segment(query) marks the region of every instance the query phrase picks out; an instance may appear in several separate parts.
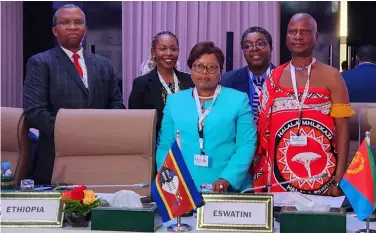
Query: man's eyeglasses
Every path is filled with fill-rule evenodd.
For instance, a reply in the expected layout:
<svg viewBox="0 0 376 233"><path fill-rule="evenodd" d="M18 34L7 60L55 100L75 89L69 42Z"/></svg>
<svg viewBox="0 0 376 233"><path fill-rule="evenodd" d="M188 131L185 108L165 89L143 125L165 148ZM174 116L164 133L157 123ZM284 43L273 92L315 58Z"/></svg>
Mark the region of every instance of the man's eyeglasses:
<svg viewBox="0 0 376 233"><path fill-rule="evenodd" d="M260 41L256 43L255 44L249 43L244 44L243 47L244 50L258 49L262 49L268 44L264 41Z"/></svg>
<svg viewBox="0 0 376 233"><path fill-rule="evenodd" d="M215 74L217 71L219 67L220 66L214 65L205 66L201 64L193 64L192 67L195 72L201 73L206 69L208 73L213 74Z"/></svg>
<svg viewBox="0 0 376 233"><path fill-rule="evenodd" d="M65 21L57 22L58 25L62 25L66 27L71 25L72 23L74 27L75 26L82 26L86 24L87 23L83 20L77 20L73 21Z"/></svg>
<svg viewBox="0 0 376 233"><path fill-rule="evenodd" d="M173 53L177 53L179 49L177 48L179 47L173 47L169 48L165 47L160 47L162 48L157 48L158 51L162 53L169 53L167 52Z"/></svg>

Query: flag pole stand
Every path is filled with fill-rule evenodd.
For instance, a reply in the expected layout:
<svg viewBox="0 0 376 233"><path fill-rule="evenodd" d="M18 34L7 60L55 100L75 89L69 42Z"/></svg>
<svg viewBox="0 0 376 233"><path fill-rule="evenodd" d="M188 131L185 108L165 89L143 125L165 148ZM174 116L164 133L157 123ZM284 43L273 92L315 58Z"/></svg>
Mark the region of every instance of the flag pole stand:
<svg viewBox="0 0 376 233"><path fill-rule="evenodd" d="M370 229L370 218L367 218L366 221L366 229L361 229L355 232L358 233L376 233L376 230L372 229Z"/></svg>
<svg viewBox="0 0 376 233"><path fill-rule="evenodd" d="M177 223L175 224L171 224L173 225L168 226L167 230L170 232L187 232L191 230L193 228L189 225L187 224L182 224L181 221L181 217L177 217Z"/></svg>
<svg viewBox="0 0 376 233"><path fill-rule="evenodd" d="M376 233L376 230L372 229L370 229L370 217L372 216L373 217L375 216L374 214L369 217L366 220L366 229L361 229L355 232L358 233L364 233L362 232L369 233ZM370 145L370 132L368 131L366 131L365 136L366 136L365 138L368 144Z"/></svg>
<svg viewBox="0 0 376 233"><path fill-rule="evenodd" d="M176 224L173 224L167 227L168 232L187 232L192 230L192 227L190 225L186 224L182 224L181 222L181 218L180 216L175 219L177 220ZM179 147L181 149L182 146L181 145L180 131L178 129L176 132L176 140Z"/></svg>

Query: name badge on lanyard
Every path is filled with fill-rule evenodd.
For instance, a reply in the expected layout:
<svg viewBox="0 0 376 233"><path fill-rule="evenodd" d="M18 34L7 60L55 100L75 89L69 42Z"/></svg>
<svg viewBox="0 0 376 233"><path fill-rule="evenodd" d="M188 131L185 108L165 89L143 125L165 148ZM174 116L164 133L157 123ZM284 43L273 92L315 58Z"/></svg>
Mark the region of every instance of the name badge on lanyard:
<svg viewBox="0 0 376 233"><path fill-rule="evenodd" d="M297 136L291 136L290 139L290 145L295 146L307 146L307 136L303 135L300 135L301 124L302 120L302 111L305 100L308 94L309 85L310 81L311 69L316 60L314 57L311 63L308 67L308 76L302 96L301 101L299 101L299 93L298 93L296 77L295 68L292 63L291 61L290 64L290 68L291 78L297 105L298 105L299 110L298 123L298 127Z"/></svg>
<svg viewBox="0 0 376 233"><path fill-rule="evenodd" d="M158 74L159 79L162 85L167 92L168 94L172 94L172 92L170 88L169 88L167 84L162 77L159 72L157 72ZM173 75L174 83L174 93L177 93L179 91L178 80L176 75L174 71Z"/></svg>
<svg viewBox="0 0 376 233"><path fill-rule="evenodd" d="M197 166L208 167L209 165L209 159L207 155L203 154L195 154L194 157L194 165Z"/></svg>
<svg viewBox="0 0 376 233"><path fill-rule="evenodd" d="M290 139L290 145L293 146L307 146L307 138L308 137L300 135L302 136L291 136Z"/></svg>
<svg viewBox="0 0 376 233"><path fill-rule="evenodd" d="M193 93L195 100L198 113L198 128L199 140L200 154L195 154L194 157L194 165L199 166L203 166L208 167L209 163L209 159L207 155L205 154L204 149L204 119L209 115L218 96L221 90L221 86L219 85L218 85L215 91L212 104L203 112L202 111L201 104L199 98L198 93L196 88L194 88Z"/></svg>

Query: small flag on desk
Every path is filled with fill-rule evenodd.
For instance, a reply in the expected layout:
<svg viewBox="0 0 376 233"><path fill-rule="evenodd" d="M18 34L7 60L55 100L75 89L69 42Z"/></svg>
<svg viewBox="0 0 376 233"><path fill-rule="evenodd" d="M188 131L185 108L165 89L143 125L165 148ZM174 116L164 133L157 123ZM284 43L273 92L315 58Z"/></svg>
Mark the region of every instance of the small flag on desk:
<svg viewBox="0 0 376 233"><path fill-rule="evenodd" d="M376 171L374 158L371 150L368 144L366 139L364 139L360 147L356 153L339 185L353 208L355 213L358 217L359 220L363 220L367 218L372 214L376 207L376 196L375 198L376 192L375 188L376 176Z"/></svg>
<svg viewBox="0 0 376 233"><path fill-rule="evenodd" d="M195 185L182 156L181 151L176 140L175 140L167 155L165 160L157 175L155 180L151 186L151 194L156 204L164 222L166 222L177 217L179 217L186 213L191 211L196 208L202 205L202 198Z"/></svg>

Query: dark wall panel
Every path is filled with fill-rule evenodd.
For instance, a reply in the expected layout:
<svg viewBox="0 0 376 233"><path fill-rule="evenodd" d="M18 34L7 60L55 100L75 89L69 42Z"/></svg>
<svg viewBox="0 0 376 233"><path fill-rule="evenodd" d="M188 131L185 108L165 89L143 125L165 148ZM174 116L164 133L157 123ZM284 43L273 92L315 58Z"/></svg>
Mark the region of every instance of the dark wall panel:
<svg viewBox="0 0 376 233"><path fill-rule="evenodd" d="M348 4L348 45L358 47L365 44L372 44L376 46L376 2L367 1L363 2L349 1Z"/></svg>
<svg viewBox="0 0 376 233"><path fill-rule="evenodd" d="M23 4L24 13L23 14L23 30L24 62L25 67L28 59L35 54L42 52L49 49L53 46L52 21L53 14L52 9L53 2L43 1L36 2L30 1L24 1Z"/></svg>

